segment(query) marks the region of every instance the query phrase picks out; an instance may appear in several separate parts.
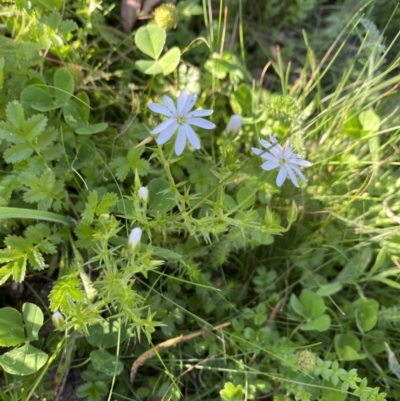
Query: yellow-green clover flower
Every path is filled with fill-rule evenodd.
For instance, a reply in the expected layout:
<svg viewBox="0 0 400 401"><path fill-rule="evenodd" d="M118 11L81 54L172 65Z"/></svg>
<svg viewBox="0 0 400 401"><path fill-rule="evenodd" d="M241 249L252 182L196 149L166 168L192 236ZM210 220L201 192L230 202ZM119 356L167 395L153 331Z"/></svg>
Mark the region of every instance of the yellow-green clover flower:
<svg viewBox="0 0 400 401"><path fill-rule="evenodd" d="M159 134L156 140L157 144L162 145L169 141L175 132L178 130L177 137L175 143L175 152L178 156L182 154L186 145L187 138L191 145L196 149L200 149L201 146L199 138L192 128L191 125L206 129L211 129L215 128L215 124L205 119L201 118L212 114L214 110L201 110L191 111L198 97L194 94L188 94L184 89L177 98L177 107L169 96L163 96L163 104L151 103L148 104L149 109L154 112L168 117L168 119L161 123L150 132L153 134Z"/></svg>
<svg viewBox="0 0 400 401"><path fill-rule="evenodd" d="M279 171L276 179L276 183L279 187L282 186L288 175L293 184L297 187L299 186L296 175L303 180L308 181L300 170L300 166L304 167L308 167L312 165L312 163L306 160L301 159L299 156L293 153L290 141L288 141L282 149L282 147L274 136L270 134L270 139L272 143L262 139L259 140L260 143L267 151L256 148L252 148L253 152L266 160L261 166L264 170L269 171L279 167Z"/></svg>

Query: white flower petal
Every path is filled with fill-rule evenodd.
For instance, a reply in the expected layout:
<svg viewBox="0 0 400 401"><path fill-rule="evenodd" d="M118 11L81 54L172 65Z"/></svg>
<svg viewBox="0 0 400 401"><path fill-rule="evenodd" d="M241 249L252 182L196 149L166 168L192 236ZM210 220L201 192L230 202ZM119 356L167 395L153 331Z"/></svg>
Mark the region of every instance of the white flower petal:
<svg viewBox="0 0 400 401"><path fill-rule="evenodd" d="M308 181L300 169L297 165L291 164L291 162L289 162L288 165L288 167L292 169L302 180L307 181Z"/></svg>
<svg viewBox="0 0 400 401"><path fill-rule="evenodd" d="M269 161L264 162L261 166L265 171L269 171L280 167L280 165L278 161L267 160Z"/></svg>
<svg viewBox="0 0 400 401"><path fill-rule="evenodd" d="M212 129L216 127L215 124L207 120L200 118L190 118L186 120L186 122L187 124L192 125L205 129Z"/></svg>
<svg viewBox="0 0 400 401"><path fill-rule="evenodd" d="M262 153L266 153L262 150L257 148L252 148L253 153L255 153L257 155L261 155Z"/></svg>
<svg viewBox="0 0 400 401"><path fill-rule="evenodd" d="M187 124L185 125L187 137L192 146L196 149L200 149L201 147L200 141L197 135L191 127L191 126Z"/></svg>
<svg viewBox="0 0 400 401"><path fill-rule="evenodd" d="M273 144L278 144L278 142L275 136L271 135L270 134L270 139Z"/></svg>
<svg viewBox="0 0 400 401"><path fill-rule="evenodd" d="M294 173L291 167L289 166L287 166L287 170L290 178L292 182L296 187L300 187L295 174Z"/></svg>
<svg viewBox="0 0 400 401"><path fill-rule="evenodd" d="M178 115L182 115L183 114L183 110L186 103L187 97L188 96L186 91L187 90L183 89L178 97L177 102L177 113Z"/></svg>
<svg viewBox="0 0 400 401"><path fill-rule="evenodd" d="M151 131L151 134L157 134L163 131L169 127L174 123L176 123L176 120L173 118L169 118L161 123L157 126Z"/></svg>
<svg viewBox="0 0 400 401"><path fill-rule="evenodd" d="M186 145L186 131L183 125L179 129L177 138L175 144L175 152L178 156L182 154Z"/></svg>
<svg viewBox="0 0 400 401"><path fill-rule="evenodd" d="M269 151L273 146L273 144L272 144L267 141L263 139L260 139L259 141L261 145Z"/></svg>
<svg viewBox="0 0 400 401"><path fill-rule="evenodd" d="M148 106L149 109L154 112L160 114L164 115L168 117L173 117L173 112L167 107L163 105L155 103L149 103Z"/></svg>
<svg viewBox="0 0 400 401"><path fill-rule="evenodd" d="M198 117L203 117L211 115L213 112L214 111L210 109L207 109L203 110L196 110L187 114L187 118Z"/></svg>
<svg viewBox="0 0 400 401"><path fill-rule="evenodd" d="M292 163L301 166L305 167L309 167L312 166L312 163L306 160L301 159L296 157L297 158L292 158L294 157L290 158L290 163Z"/></svg>
<svg viewBox="0 0 400 401"><path fill-rule="evenodd" d="M188 94L182 113L185 115L187 115L194 106L196 102L197 98L197 95L195 94L190 94L189 96Z"/></svg>
<svg viewBox="0 0 400 401"><path fill-rule="evenodd" d="M161 145L165 143L170 140L173 135L179 126L178 123L174 122L174 124L173 124L162 131L156 140L157 144Z"/></svg>
<svg viewBox="0 0 400 401"><path fill-rule="evenodd" d="M165 95L164 97L163 95L163 101L165 108L166 106L168 110L169 109L174 116L176 115L176 109L175 105L173 101L170 97Z"/></svg>
<svg viewBox="0 0 400 401"><path fill-rule="evenodd" d="M285 180L287 176L287 170L286 166L283 166L281 167L276 179L276 184L280 187L281 187Z"/></svg>
<svg viewBox="0 0 400 401"><path fill-rule="evenodd" d="M261 157L267 160L267 161L271 161L279 163L280 159L276 157L270 153L266 152L265 152L261 154L260 153L260 158Z"/></svg>

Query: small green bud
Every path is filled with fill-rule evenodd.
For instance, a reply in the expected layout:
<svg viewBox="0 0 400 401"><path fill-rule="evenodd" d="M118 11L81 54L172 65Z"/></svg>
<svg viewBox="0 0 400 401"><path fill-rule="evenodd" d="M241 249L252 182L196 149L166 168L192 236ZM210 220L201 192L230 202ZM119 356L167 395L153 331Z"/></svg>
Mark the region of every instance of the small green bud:
<svg viewBox="0 0 400 401"><path fill-rule="evenodd" d="M166 3L156 8L153 14L154 16L155 22L158 26L166 31L176 27L178 20L178 12L175 7L175 5L170 3Z"/></svg>
<svg viewBox="0 0 400 401"><path fill-rule="evenodd" d="M290 207L287 218L289 223L291 223L295 222L298 216L298 209L296 204L293 200Z"/></svg>
<svg viewBox="0 0 400 401"><path fill-rule="evenodd" d="M296 360L296 363L299 368L304 371L309 371L313 370L316 365L316 357L314 353L308 350L302 350L298 352Z"/></svg>

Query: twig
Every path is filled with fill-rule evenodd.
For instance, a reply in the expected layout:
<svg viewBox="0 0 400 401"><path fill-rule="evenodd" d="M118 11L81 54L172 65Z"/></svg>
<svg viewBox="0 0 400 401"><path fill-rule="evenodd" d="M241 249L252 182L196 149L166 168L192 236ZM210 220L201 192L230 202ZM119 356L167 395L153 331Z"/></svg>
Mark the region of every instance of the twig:
<svg viewBox="0 0 400 401"><path fill-rule="evenodd" d="M137 371L142 364L147 360L155 355L160 351L175 345L185 342L194 338L205 334L210 331L214 331L230 326L231 322L227 322L205 330L186 335L181 335L177 337L167 340L159 344L153 348L145 352L140 356L136 360L132 365L130 373L130 380L131 384L133 384Z"/></svg>

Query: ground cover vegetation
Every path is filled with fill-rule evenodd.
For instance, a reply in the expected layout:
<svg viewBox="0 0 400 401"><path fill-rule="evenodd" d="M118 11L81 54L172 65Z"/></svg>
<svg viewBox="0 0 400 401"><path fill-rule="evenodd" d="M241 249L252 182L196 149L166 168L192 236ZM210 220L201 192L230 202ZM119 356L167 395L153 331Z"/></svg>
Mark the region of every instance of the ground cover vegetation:
<svg viewBox="0 0 400 401"><path fill-rule="evenodd" d="M289 0L180 0L175 2L124 0L121 4L107 0L2 0L0 11L0 233L3 245L0 250L0 398L5 401L46 400L182 400L367 401L400 399L400 302L400 219L399 8L390 0L351 1Z"/></svg>

